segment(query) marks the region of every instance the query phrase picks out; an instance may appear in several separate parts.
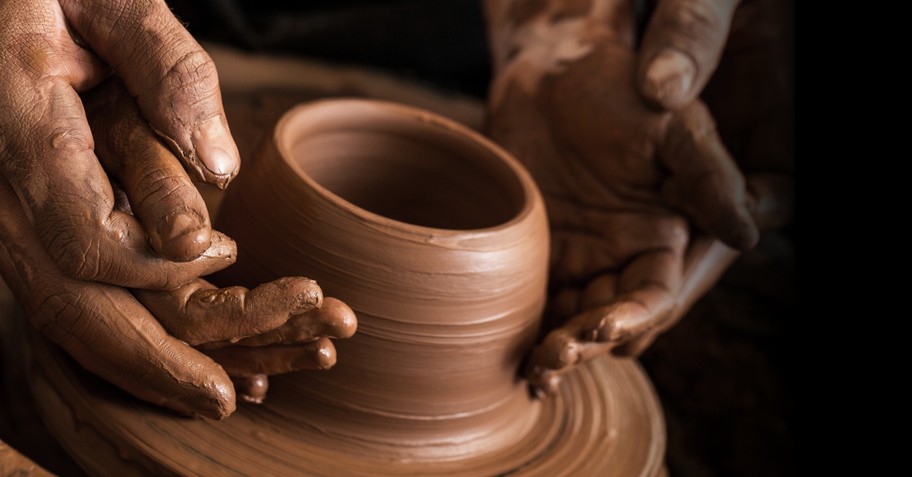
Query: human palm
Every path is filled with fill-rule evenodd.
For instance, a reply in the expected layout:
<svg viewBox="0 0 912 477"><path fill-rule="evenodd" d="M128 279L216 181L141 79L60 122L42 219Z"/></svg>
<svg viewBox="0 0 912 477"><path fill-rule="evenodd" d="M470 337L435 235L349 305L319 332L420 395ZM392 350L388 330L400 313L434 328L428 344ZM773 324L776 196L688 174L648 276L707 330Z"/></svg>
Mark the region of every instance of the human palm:
<svg viewBox="0 0 912 477"><path fill-rule="evenodd" d="M562 371L581 361L612 349L619 354L636 354L664 328L677 304L682 283L685 253L692 238L688 217L703 229L740 248L752 247L759 235L748 210L744 179L718 138L708 110L699 101L673 114L648 107L634 88L636 57L629 41L605 28L588 31L589 52L577 59L561 64L558 70L545 72L532 90L504 75L495 82L489 134L525 164L537 181L546 199L552 231L550 298L545 320L546 337L530 356L527 372L531 384L539 390L552 391Z"/></svg>

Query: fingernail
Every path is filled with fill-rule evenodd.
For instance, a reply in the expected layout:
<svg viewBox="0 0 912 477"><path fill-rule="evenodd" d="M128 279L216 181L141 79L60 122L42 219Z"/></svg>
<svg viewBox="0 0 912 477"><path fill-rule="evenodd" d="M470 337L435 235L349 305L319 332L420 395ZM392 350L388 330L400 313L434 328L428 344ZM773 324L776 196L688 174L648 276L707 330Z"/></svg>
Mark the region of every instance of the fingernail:
<svg viewBox="0 0 912 477"><path fill-rule="evenodd" d="M237 247L234 240L219 232L213 231L211 234L210 245L203 254L208 258L219 259L225 259L232 262L236 259Z"/></svg>
<svg viewBox="0 0 912 477"><path fill-rule="evenodd" d="M336 362L336 351L330 340L326 338L322 338L318 344L316 362L319 368L324 370L332 368Z"/></svg>
<svg viewBox="0 0 912 477"><path fill-rule="evenodd" d="M247 402L259 404L263 403L267 395L269 384L268 377L264 374L254 374L256 375L240 378L231 378L234 382L236 390L240 398Z"/></svg>
<svg viewBox="0 0 912 477"><path fill-rule="evenodd" d="M530 375L530 386L534 394L536 399L543 399L556 394L559 390L561 379L559 373L537 369L531 377Z"/></svg>
<svg viewBox="0 0 912 477"><path fill-rule="evenodd" d="M186 261L194 259L203 253L210 246L210 229L204 225L200 219L192 213L184 211L167 218L159 229L159 234L163 242L160 252L173 260Z"/></svg>
<svg viewBox="0 0 912 477"><path fill-rule="evenodd" d="M192 144L201 163L212 173L218 176L233 175L239 164L239 154L222 115L217 115L200 123L192 135Z"/></svg>
<svg viewBox="0 0 912 477"><path fill-rule="evenodd" d="M696 72L695 64L688 56L676 50L666 49L657 55L650 64L645 75L644 87L645 93L648 97L665 107L675 107L680 105L685 99L692 86Z"/></svg>
<svg viewBox="0 0 912 477"><path fill-rule="evenodd" d="M354 335L357 329L357 319L355 314L348 305L334 298L327 297L321 310L321 316L326 326L326 331L329 336L340 339L344 339L349 338Z"/></svg>

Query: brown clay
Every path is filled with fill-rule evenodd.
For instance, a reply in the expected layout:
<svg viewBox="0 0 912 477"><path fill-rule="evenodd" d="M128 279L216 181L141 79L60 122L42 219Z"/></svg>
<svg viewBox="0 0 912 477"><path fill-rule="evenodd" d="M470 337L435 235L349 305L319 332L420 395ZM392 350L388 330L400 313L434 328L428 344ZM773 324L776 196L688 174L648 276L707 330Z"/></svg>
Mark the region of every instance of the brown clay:
<svg viewBox="0 0 912 477"><path fill-rule="evenodd" d="M264 142L256 159L226 194L217 227L229 229L244 251L235 267L216 276L219 282L249 284L305 273L352 306L359 318L359 331L348 343L339 343L340 364L328 372L293 380L303 404L296 416L344 442L356 443L372 452L412 459L453 458L510 446L524 435L539 414L515 371L534 339L544 304L548 246L547 227L541 198L527 173L508 156L477 135L425 113L385 103L340 101L318 103L291 110L277 126L272 141Z"/></svg>
<svg viewBox="0 0 912 477"><path fill-rule="evenodd" d="M109 285L76 280L64 275L41 247L18 201L4 179L0 178L0 269L34 327L66 350L86 368L140 398L186 413L197 413L213 418L223 418L235 410L234 391L227 376L217 364L166 333L159 322L125 289ZM222 234L213 233L211 246L200 258L182 265L186 267L195 266L197 275L225 266L235 257L234 243Z"/></svg>
<svg viewBox="0 0 912 477"><path fill-rule="evenodd" d="M139 255L142 266L123 266L110 259L121 250L104 240L64 256L86 273L68 277L52 255L41 246L38 231L30 222L22 203L5 178L0 178L0 269L34 326L66 350L85 367L140 398L185 413L223 419L235 410L235 393L228 374L237 377L330 367L335 361L335 349L327 339L311 342L327 336L344 339L354 333L357 323L350 309L335 299L327 310L320 309L324 298L315 281L302 277L285 277L250 290L237 286L219 290L199 277L232 264L237 253L234 242L222 234L210 231L203 201L174 158L158 140L121 84L112 81L87 100L91 110L98 153L109 172L120 180L123 190L115 196L113 220L137 224L132 212L154 228L157 219L149 205L150 195L165 194L195 216L194 207L203 209L205 240L197 244L201 224L190 224L190 235L170 242L139 232L105 235ZM100 277L108 273L117 277L117 282L156 290L132 290L79 277ZM165 260L149 248L147 241L183 255L184 263ZM173 231L172 224L167 213L164 228ZM260 386L250 392L261 395L267 387ZM114 192L106 182L93 185ZM188 254L185 245L203 248ZM205 354L192 349L188 344L205 348ZM73 215L74 223L86 219ZM102 257L100 264L90 257Z"/></svg>
<svg viewBox="0 0 912 477"><path fill-rule="evenodd" d="M635 88L637 73L636 18L629 2L609 0L573 3L554 1L528 2L529 11L519 11L520 2L493 0L486 2L496 74L491 86L488 133L527 167L544 193L551 226L552 242L549 289L553 292L544 324L549 333L529 358L527 376L538 392L554 391L561 375L586 359L608 352L635 356L679 318L687 280L715 279L717 273L690 275L690 256L705 232L743 250L752 247L760 236L751 209L776 209L775 203L757 207L751 194L760 187L750 186L718 135L711 113L701 101L694 101L677 111L663 111L647 104ZM704 266L727 262L710 253Z"/></svg>
<svg viewBox="0 0 912 477"><path fill-rule="evenodd" d="M373 101L320 102L288 114L246 169L223 203L219 222L241 240L240 264L213 280L252 285L273 276L305 273L319 280L324 290L346 300L358 313L359 333L339 345L339 362L332 370L289 374L270 379L268 400L261 406L245 406L224 422L180 419L132 400L112 398L109 389L79 373L38 340L35 386L42 398L38 404L56 432L91 472L115 468L127 474L215 475L230 472L254 475L655 475L661 467L665 432L656 398L643 373L633 361L615 361L606 355L585 364L565 379L554 399L532 400L516 370L535 336L544 299L548 243L541 198L525 172L508 156L473 132L425 112ZM284 331L277 336L259 335L256 345L295 337ZM243 392L256 399L257 376L250 376ZM412 201L415 194L427 194L428 201Z"/></svg>
<svg viewBox="0 0 912 477"><path fill-rule="evenodd" d="M412 460L377 452L371 453L357 441L344 441L297 414L308 402L302 402L298 393L310 374L273 378L268 400L262 405L240 405L240 410L224 421L180 418L131 398L80 369L44 340L34 339L32 387L37 397L36 404L49 427L89 475L107 475L115 470L122 476L179 475L363 476L368 475L486 476L507 475L546 477L589 475L626 477L632 475L657 475L663 463L665 430L660 406L644 373L633 360L615 360L606 355L582 365L563 379L558 395L537 403L536 417L513 446L493 451L478 450L475 454L458 459Z"/></svg>

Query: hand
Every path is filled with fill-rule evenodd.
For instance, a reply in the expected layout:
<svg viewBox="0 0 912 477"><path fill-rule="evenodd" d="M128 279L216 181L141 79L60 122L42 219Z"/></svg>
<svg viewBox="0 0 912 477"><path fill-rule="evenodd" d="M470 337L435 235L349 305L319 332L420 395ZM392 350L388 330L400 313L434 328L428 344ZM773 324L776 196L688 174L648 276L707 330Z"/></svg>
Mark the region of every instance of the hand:
<svg viewBox="0 0 912 477"><path fill-rule="evenodd" d="M637 86L644 99L669 111L680 109L699 96L706 102L720 126L720 135L746 177L748 190L753 198L752 213L757 224L763 229L782 227L792 221L794 192L794 4L787 0L659 0L650 19L637 55L638 69Z"/></svg>
<svg viewBox="0 0 912 477"><path fill-rule="evenodd" d="M693 102L674 114L646 106L634 87L636 57L633 48L632 16L622 11L606 17L594 17L573 27L579 36L572 48L556 48L551 45L525 45L504 66L492 87L490 135L525 163L545 195L552 229L551 282L552 295L546 315L549 333L529 358L528 376L534 388L553 392L561 374L575 364L611 349L620 354L636 354L660 331L667 326L678 304L685 252L692 239L686 218L692 219L701 229L740 249L753 247L759 235L752 217L744 179L717 135L712 118L703 103ZM557 61L543 61L547 52L571 53Z"/></svg>
<svg viewBox="0 0 912 477"><path fill-rule="evenodd" d="M268 384L265 376L302 369L326 369L335 363L335 351L328 337L347 338L355 331L356 321L350 309L336 299L324 299L317 283L302 277L284 278L249 290L239 287L217 289L199 277L232 264L236 255L233 241L213 231L211 248L201 258L183 263L164 261L166 278L184 285L166 290L134 290L68 278L55 266L40 245L9 186L0 183L0 206L5 214L0 229L0 269L35 326L78 360L83 366L140 398L190 414L200 414L213 418L224 418L235 409L235 393L228 376L233 377L242 397L257 402L263 400ZM105 167L124 163L161 164L176 160L154 135L130 97L117 81L110 81L87 98L87 107L96 138L96 151ZM126 194L117 189L115 209L128 216L132 211ZM148 171L168 178L168 169ZM127 181L135 168L125 167Z"/></svg>
<svg viewBox="0 0 912 477"><path fill-rule="evenodd" d="M287 277L258 286L252 290L240 287L218 289L201 278L177 289L168 291L133 290L133 294L158 320L170 334L195 347L217 362L232 379L240 397L249 402L262 403L268 389L268 376L306 369L330 369L336 362L335 348L329 338L345 339L353 336L357 326L355 315L347 305L333 298L324 298L316 282L302 277Z"/></svg>
<svg viewBox="0 0 912 477"><path fill-rule="evenodd" d="M234 409L234 393L229 380L216 364L169 337L123 287L172 288L231 264L235 252L232 241L212 231L202 200L196 200L186 173L169 166L162 175L155 163L143 172L122 166L118 177L133 202L136 217L116 209L114 191L93 150L93 140L78 93L90 90L108 75L108 64L136 97L144 117L198 179L224 186L237 173L237 151L225 124L214 65L160 0L143 1L109 0L86 2L47 0L12 0L0 3L0 44L0 64L5 72L0 78L0 198L2 205L0 270L34 323L77 358L83 365L140 397L187 412L222 418Z"/></svg>
<svg viewBox="0 0 912 477"><path fill-rule="evenodd" d="M35 328L59 345L87 369L141 399L188 414L197 414L216 419L228 416L235 410L235 393L228 376L215 362L167 334L147 310L135 300L128 290L121 287L71 278L61 271L41 244L17 197L5 178L0 178L0 271ZM158 273L169 280L187 281L225 267L234 261L234 244L226 237L214 232L209 249L193 261L181 263L163 261L151 265L160 269Z"/></svg>
<svg viewBox="0 0 912 477"><path fill-rule="evenodd" d="M334 298L324 298L317 283L303 277L286 277L249 290L241 286L219 289L199 277L182 286L166 290L132 290L133 295L163 326L170 335L198 349L218 363L232 379L240 397L250 402L262 403L268 389L268 376L306 369L328 369L336 363L335 349L329 338L348 338L355 332L357 321L351 309ZM174 187L173 178L180 177L180 167L169 151L164 147L144 120L133 99L118 81L111 80L86 96L85 102L92 129L97 132L96 152L106 170L115 172L135 190L142 191L158 187L173 195L196 188ZM115 208L131 214L134 198L125 193ZM187 199L199 198L197 193Z"/></svg>
<svg viewBox="0 0 912 477"><path fill-rule="evenodd" d="M149 273L149 263L163 259L188 262L200 256L210 245L210 221L203 202L177 160L170 156L162 163L133 162L108 168L130 197L136 217L115 210L112 188L93 150L93 139L78 93L93 89L112 69L138 103L144 119L197 179L224 187L237 172L240 161L225 120L215 68L212 61L171 13L163 0L101 0L87 3L70 0L9 0L0 4L0 44L0 64L4 71L0 81L0 172L17 196L38 240L61 271L72 278L133 287L163 287L179 285L162 276ZM142 240L148 235L151 251Z"/></svg>

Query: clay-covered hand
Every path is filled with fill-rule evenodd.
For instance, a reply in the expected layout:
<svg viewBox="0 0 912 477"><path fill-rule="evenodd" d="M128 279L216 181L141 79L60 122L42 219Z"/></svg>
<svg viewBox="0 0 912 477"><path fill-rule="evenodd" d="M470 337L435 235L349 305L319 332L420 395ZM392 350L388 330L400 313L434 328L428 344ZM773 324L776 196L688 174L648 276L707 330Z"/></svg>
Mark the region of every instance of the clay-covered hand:
<svg viewBox="0 0 912 477"><path fill-rule="evenodd" d="M59 269L41 245L10 185L0 181L0 270L35 327L67 351L86 368L142 399L186 413L221 418L231 414L236 407L232 377L242 398L260 402L266 393L266 375L305 369L324 369L334 365L335 353L329 337L346 338L356 330L356 320L349 307L331 298L324 299L317 284L303 277L284 278L249 290L239 287L218 289L199 277L233 264L237 252L233 241L213 230L210 248L200 257L188 262L174 262L154 257L148 261L146 273L162 274L167 290L133 290L69 277ZM157 138L120 82L112 80L85 98L96 140L96 153L106 168L134 162L160 166L144 173L171 178L167 165L179 167L171 152ZM131 195L117 188L115 210L131 218ZM148 239L142 235L132 238L139 245ZM127 173L120 180L131 180L134 175Z"/></svg>
<svg viewBox="0 0 912 477"><path fill-rule="evenodd" d="M637 88L649 103L671 111L680 109L699 97L706 102L717 122L721 136L746 177L748 189L757 200L753 205L754 218L762 229L780 227L792 221L794 196L794 17L794 2L787 0L660 0L652 2L655 8L648 21L637 56L638 67Z"/></svg>
<svg viewBox="0 0 912 477"><path fill-rule="evenodd" d="M142 399L188 414L198 414L217 419L231 414L235 408L235 394L231 381L220 366L206 356L167 334L157 320L123 287L75 279L63 273L42 245L18 198L5 178L0 177L0 271L35 328L60 346L88 370ZM181 283L223 268L235 260L235 247L231 239L213 232L210 247L196 260L180 263L151 258L147 266L176 283ZM138 244L146 237L136 237Z"/></svg>
<svg viewBox="0 0 912 477"><path fill-rule="evenodd" d="M328 369L336 363L335 349L330 338L344 339L352 336L357 328L357 321L352 310L339 300L324 296L316 282L302 277L287 277L250 289L239 287L217 288L201 278L175 290L163 291L133 290L134 295L158 320L171 335L197 348L221 365L234 382L239 396L249 402L262 403L268 389L268 376L306 369Z"/></svg>
<svg viewBox="0 0 912 477"><path fill-rule="evenodd" d="M237 149L227 127L214 64L167 7L164 0L100 0L89 2L70 0L11 0L0 3L0 64L4 72L0 77L0 172L18 198L39 242L60 270L72 278L133 287L160 287L177 285L175 278L153 273L148 265L157 256L176 261L192 261L210 247L210 221L205 207L184 168L199 180L225 187L240 167ZM94 141L79 94L93 89L111 72L122 80L139 105L142 116L179 159L170 164L127 161L107 169L121 183L133 205L135 217L115 210L112 187L93 150Z"/></svg>
<svg viewBox="0 0 912 477"><path fill-rule="evenodd" d="M268 389L268 376L305 369L327 369L335 365L335 349L329 338L349 338L355 331L357 322L351 309L337 299L325 298L316 282L303 277L286 277L250 290L242 287L217 288L200 277L178 287L165 290L133 289L133 294L162 325L170 335L200 350L218 363L233 380L238 396L250 402L262 402ZM128 213L138 213L133 204L141 205L149 189L165 188L162 193L178 194L177 199L182 198L183 185L158 179L179 177L180 165L143 118L134 100L119 81L111 79L84 98L92 130L96 132L96 152L105 169L119 178L125 189L140 191L138 196L127 192L116 208Z"/></svg>
<svg viewBox="0 0 912 477"><path fill-rule="evenodd" d="M678 303L682 282L684 257L692 238L688 218L702 230L741 250L755 245L759 232L750 212L753 205L738 167L721 142L706 106L696 100L673 114L648 106L635 88L637 58L633 48L634 22L626 1L593 2L589 15L573 16L558 8L545 9L526 19L526 27L512 32L513 48L501 48L509 53L492 87L489 131L493 138L517 156L535 177L546 199L552 228L551 293L545 328L551 330L529 358L529 381L537 390L554 391L560 375L574 364L612 349L620 354L637 354L657 333L668 326Z"/></svg>
<svg viewBox="0 0 912 477"><path fill-rule="evenodd" d="M235 411L235 390L229 375L235 379L241 396L256 401L265 395L265 377L257 373L274 374L302 369L326 368L334 365L334 349L325 336L344 338L352 334L357 324L349 307L330 298L324 299L315 283L304 278L284 278L249 291L238 287L218 290L200 278L170 291L128 290L120 287L70 278L59 270L39 242L10 186L0 177L0 270L33 325L90 371L142 399L187 414L197 414L220 420ZM205 275L230 265L237 255L233 241L214 231L210 248L197 260L180 264L182 274ZM201 353L187 343L198 345L209 343Z"/></svg>
<svg viewBox="0 0 912 477"><path fill-rule="evenodd" d="M199 277L179 287L165 290L134 289L133 294L163 326L170 335L200 350L221 365L233 380L239 396L251 402L262 402L268 387L267 376L305 369L327 369L335 365L335 350L329 338L348 338L355 332L357 322L353 313L344 303L332 298L324 298L317 283L303 277L286 277L250 290L242 287L217 288ZM107 171L114 171L124 184L133 183L133 189L143 192L155 187L174 187L173 183L164 184L154 178L177 176L180 166L169 150L163 145L143 118L134 100L118 80L110 80L85 97L85 102L92 130L96 132L96 153ZM137 211L131 207L146 195L133 196L128 193L117 206L129 214ZM164 191L179 192L183 189L176 187Z"/></svg>
<svg viewBox="0 0 912 477"><path fill-rule="evenodd" d="M0 3L0 65L5 73L0 76L0 214L0 270L35 325L91 370L144 399L187 412L222 418L234 409L234 393L229 379L214 362L169 336L124 287L172 288L226 266L234 260L234 243L211 230L207 211L183 168L157 162L138 161L111 166L111 171L133 201L135 216L118 209L114 189L94 152L93 138L79 94L93 89L113 71L137 99L143 116L197 179L225 186L238 170L238 154L226 126L214 65L161 0L131 1L10 0Z"/></svg>
<svg viewBox="0 0 912 477"><path fill-rule="evenodd" d="M170 184L189 184L182 169L177 177L132 170L133 177L147 176L162 187L147 187L139 218L116 209L115 193L93 150L93 138L78 93L92 89L109 74L110 64L139 100L146 118L181 154L190 169L209 182L225 183L238 167L235 148L224 126L214 67L162 1L103 1L11 0L0 3L0 67L0 183L0 271L34 325L78 360L83 366L141 398L185 412L220 418L232 413L235 405L233 387L225 372L209 358L167 335L157 321L121 286L171 288L227 266L235 259L234 243L225 237L209 230L208 220L181 189ZM130 194L140 197L143 192L127 185L130 179L120 178Z"/></svg>
<svg viewBox="0 0 912 477"><path fill-rule="evenodd" d="M721 136L746 177L748 189L756 199L753 209L755 220L762 229L776 228L792 223L794 202L794 2L787 0L660 0L650 18L638 56L639 68L638 87L646 100L670 110L679 108L698 95L706 102L716 119ZM681 52L680 60L668 62L666 58L677 56L666 52ZM679 84L692 84L685 89Z"/></svg>

